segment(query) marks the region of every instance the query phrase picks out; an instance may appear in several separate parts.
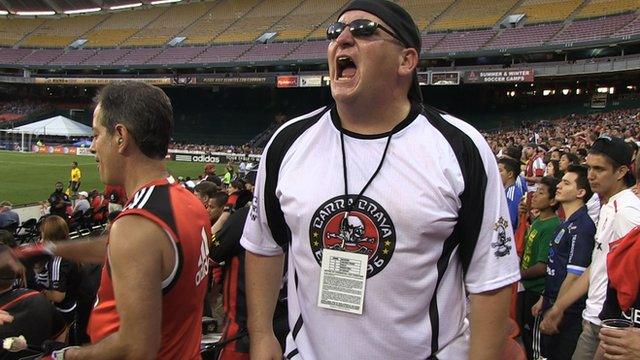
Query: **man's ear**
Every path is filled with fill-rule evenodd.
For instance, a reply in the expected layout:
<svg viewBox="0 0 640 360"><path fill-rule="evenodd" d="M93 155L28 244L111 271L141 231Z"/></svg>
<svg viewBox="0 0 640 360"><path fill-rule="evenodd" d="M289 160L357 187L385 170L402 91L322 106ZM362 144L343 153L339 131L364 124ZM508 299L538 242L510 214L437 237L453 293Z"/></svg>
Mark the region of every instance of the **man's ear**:
<svg viewBox="0 0 640 360"><path fill-rule="evenodd" d="M398 74L403 77L412 75L418 65L419 61L419 55L416 49L410 48L404 48L401 53L401 61L400 65L398 69Z"/></svg>
<svg viewBox="0 0 640 360"><path fill-rule="evenodd" d="M124 152L129 145L130 145L133 138L131 134L126 127L122 124L116 124L114 130L114 135L116 138L117 148L120 153Z"/></svg>

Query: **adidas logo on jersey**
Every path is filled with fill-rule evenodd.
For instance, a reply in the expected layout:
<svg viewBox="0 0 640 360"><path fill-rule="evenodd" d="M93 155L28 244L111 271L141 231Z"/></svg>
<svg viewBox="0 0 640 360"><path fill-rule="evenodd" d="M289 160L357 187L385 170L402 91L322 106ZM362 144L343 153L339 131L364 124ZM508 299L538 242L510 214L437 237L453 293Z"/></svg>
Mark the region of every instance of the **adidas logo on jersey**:
<svg viewBox="0 0 640 360"><path fill-rule="evenodd" d="M202 237L201 249L199 258L198 263L198 270L195 281L197 286L207 277L209 270L209 264L208 257L209 253L207 237L205 229L203 228L201 233Z"/></svg>

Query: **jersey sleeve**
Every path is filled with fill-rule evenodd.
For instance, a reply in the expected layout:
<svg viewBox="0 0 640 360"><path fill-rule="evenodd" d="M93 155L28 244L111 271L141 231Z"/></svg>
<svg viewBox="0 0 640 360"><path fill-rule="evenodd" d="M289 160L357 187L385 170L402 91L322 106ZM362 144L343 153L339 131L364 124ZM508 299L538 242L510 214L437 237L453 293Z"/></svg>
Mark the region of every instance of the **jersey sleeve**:
<svg viewBox="0 0 640 360"><path fill-rule="evenodd" d="M609 243L615 241L623 237L632 230L636 226L640 225L640 206L637 201L633 203L628 205L616 212L616 216L614 218L614 232L616 237L613 239L608 239Z"/></svg>
<svg viewBox="0 0 640 360"><path fill-rule="evenodd" d="M254 195L241 239L240 243L247 251L264 256L276 256L282 254L283 250L274 239L269 223L269 217L282 210L276 209L272 206L267 207L265 203L277 203L275 192L266 190L266 179L267 155L268 149L265 149L261 159L256 178L256 182L254 190Z"/></svg>
<svg viewBox="0 0 640 360"><path fill-rule="evenodd" d="M571 236L571 246L567 266L567 272L578 276L582 274L591 263L592 253L594 246L595 226L591 223L590 226L586 225L583 227L579 227L576 229L577 233Z"/></svg>
<svg viewBox="0 0 640 360"><path fill-rule="evenodd" d="M67 292L69 286L71 285L69 279L71 275L73 265L70 262L66 261L59 257L54 257L50 263L51 265L49 269L49 278L50 276L49 290L53 290L61 292Z"/></svg>
<svg viewBox="0 0 640 360"><path fill-rule="evenodd" d="M520 279L520 274L514 239L514 232L511 222L503 185L499 173L496 159L482 135L469 125L457 119L452 122L462 130L471 141L466 143L462 149L453 149L457 152L462 150L461 161L464 167L465 190L462 196L464 208L460 212L454 235L461 237L460 254L465 275L464 282L469 293L479 293L494 290L511 284Z"/></svg>

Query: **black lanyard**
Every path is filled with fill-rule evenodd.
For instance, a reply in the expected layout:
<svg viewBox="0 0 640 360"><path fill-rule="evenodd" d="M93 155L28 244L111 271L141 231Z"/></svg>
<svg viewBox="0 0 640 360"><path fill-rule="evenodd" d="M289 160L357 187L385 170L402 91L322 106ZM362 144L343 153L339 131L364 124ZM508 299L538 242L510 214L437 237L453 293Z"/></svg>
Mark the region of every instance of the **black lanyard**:
<svg viewBox="0 0 640 360"><path fill-rule="evenodd" d="M390 143L392 137L393 131L389 134L379 165L371 177L361 190L354 200L352 204L349 204L348 199L349 195L348 190L348 180L347 173L346 156L344 144L344 135L341 127L340 131L340 135L342 155L343 174L344 184L344 196L345 204L346 208L345 217L346 218L352 210L353 204L357 203L363 194L378 174L382 166L388 150Z"/></svg>

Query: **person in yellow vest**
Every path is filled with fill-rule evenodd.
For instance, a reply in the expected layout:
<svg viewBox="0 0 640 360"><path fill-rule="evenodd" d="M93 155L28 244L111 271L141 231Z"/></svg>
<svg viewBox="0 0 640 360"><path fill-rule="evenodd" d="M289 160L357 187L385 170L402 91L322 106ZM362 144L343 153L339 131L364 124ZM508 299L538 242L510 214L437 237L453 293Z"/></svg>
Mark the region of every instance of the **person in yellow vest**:
<svg viewBox="0 0 640 360"><path fill-rule="evenodd" d="M81 181L81 175L82 177L81 171L78 166L78 162L72 162L70 177L69 188L70 192L69 196L75 196L77 193L80 186Z"/></svg>

